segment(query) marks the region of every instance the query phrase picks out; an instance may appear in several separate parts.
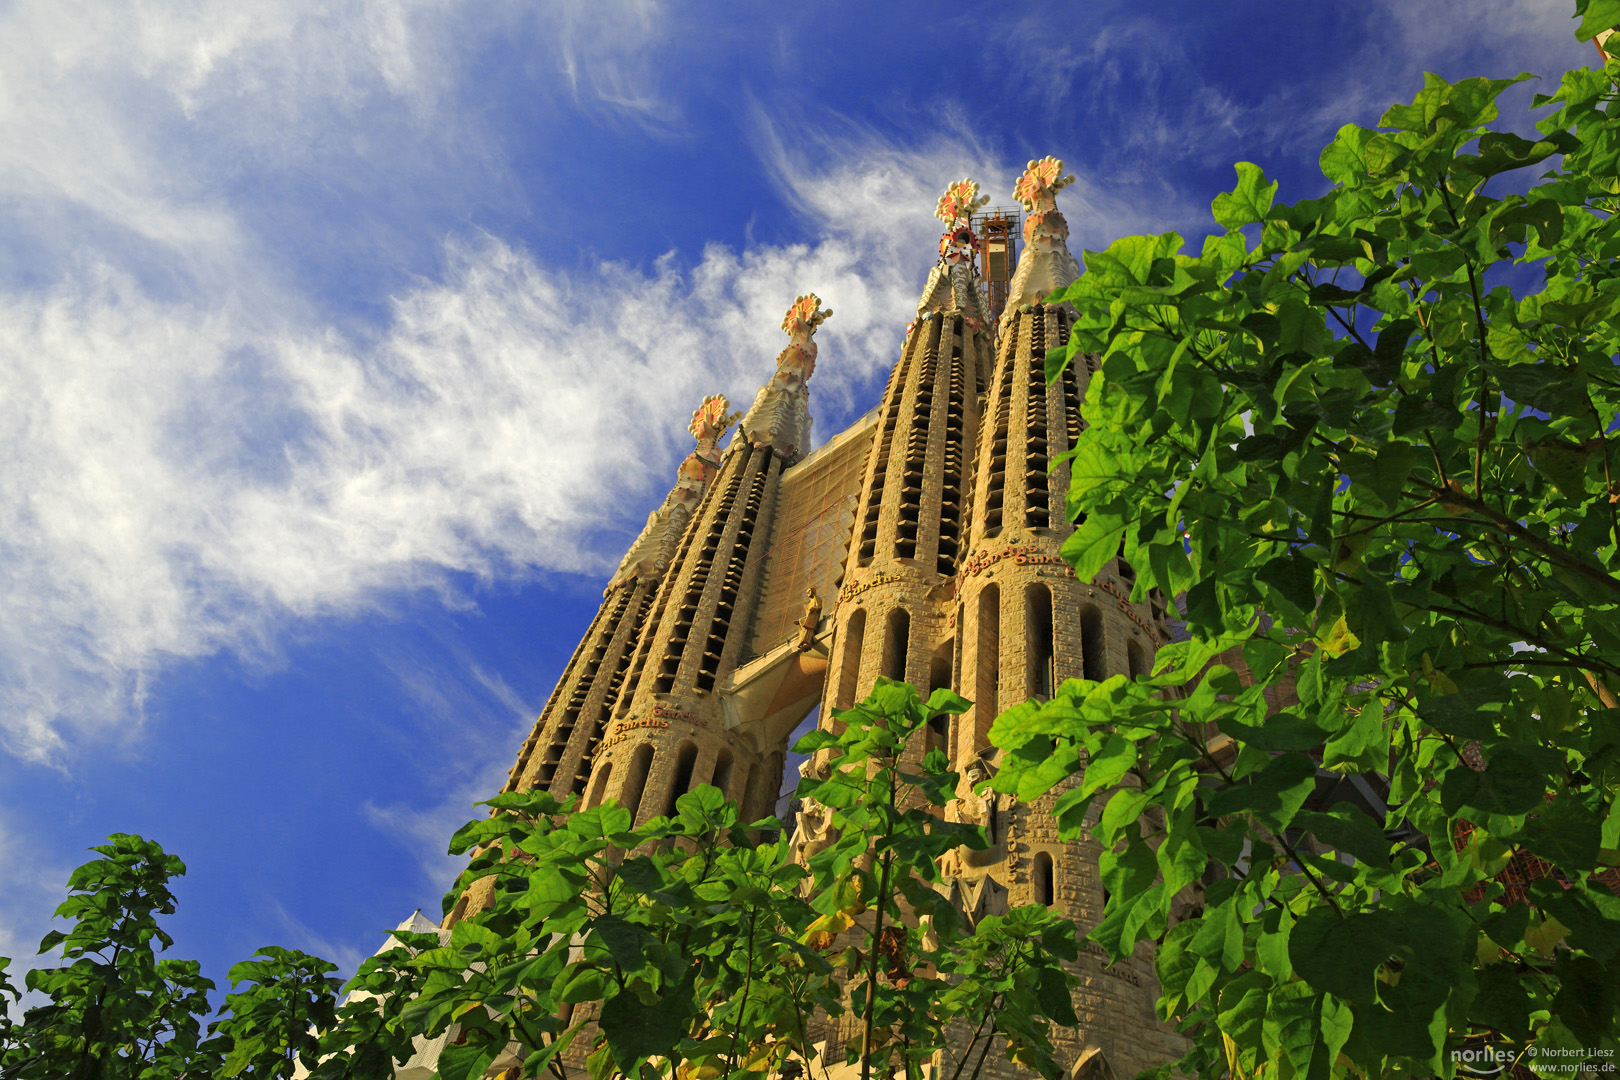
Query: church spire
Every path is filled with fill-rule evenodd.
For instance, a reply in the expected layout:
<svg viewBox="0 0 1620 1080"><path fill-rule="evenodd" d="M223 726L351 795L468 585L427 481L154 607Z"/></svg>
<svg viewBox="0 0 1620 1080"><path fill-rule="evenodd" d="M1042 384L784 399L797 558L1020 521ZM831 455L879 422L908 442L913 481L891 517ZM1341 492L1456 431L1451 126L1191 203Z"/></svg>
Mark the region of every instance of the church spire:
<svg viewBox="0 0 1620 1080"><path fill-rule="evenodd" d="M1002 317L1004 325L1020 307L1044 302L1047 296L1073 282L1080 274L1079 264L1067 248L1068 226L1055 204L1055 193L1074 182L1074 175L1062 176L1063 162L1051 156L1030 161L1014 187L1014 196L1026 210L1024 229L1025 248L1020 258Z"/></svg>
<svg viewBox="0 0 1620 1080"><path fill-rule="evenodd" d="M988 196L979 195L979 185L971 178L951 183L936 205L935 216L947 225L939 243L939 261L930 273L917 309L918 318L942 311L960 311L971 331L982 329L986 310L973 253L977 242L971 228L972 215L990 201Z"/></svg>
<svg viewBox="0 0 1620 1080"><path fill-rule="evenodd" d="M760 388L753 403L739 425L739 436L756 448L770 447L790 465L799 459L808 448L812 419L809 413L807 382L814 370L817 347L812 338L818 326L833 314L831 309L822 310L819 296L808 294L797 297L780 324L791 340L777 357L777 370L769 382Z"/></svg>
<svg viewBox="0 0 1620 1080"><path fill-rule="evenodd" d="M693 415L689 428L698 445L679 466L676 483L662 505L651 513L643 529L624 557L604 591L604 595L636 579L656 581L666 568L692 509L700 502L707 485L720 467L718 443L728 427L742 414L730 413L728 398L719 394L706 396Z"/></svg>

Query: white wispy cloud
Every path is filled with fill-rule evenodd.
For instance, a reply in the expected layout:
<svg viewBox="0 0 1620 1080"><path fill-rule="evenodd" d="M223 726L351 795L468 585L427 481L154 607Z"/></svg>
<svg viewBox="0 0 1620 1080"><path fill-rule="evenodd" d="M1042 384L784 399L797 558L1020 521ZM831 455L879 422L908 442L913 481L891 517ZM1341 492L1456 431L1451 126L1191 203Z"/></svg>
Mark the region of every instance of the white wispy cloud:
<svg viewBox="0 0 1620 1080"><path fill-rule="evenodd" d="M441 250L442 272L399 293L375 330L331 323L321 299L291 279L271 226L290 219L268 199L237 191L245 173L360 189L381 170L428 172L418 187L442 180L443 160L485 138L475 116L452 101L464 53L505 29L561 26L538 58L579 101L654 116L661 87L636 56L658 41L658 10L633 0L617 16L599 3L498 7L431 2L316 4L293 0L188 5L18 2L0 11L0 202L17 210L0 259L0 447L0 741L24 758L62 760L76 738L123 738L135 731L150 676L175 660L232 648L251 655L270 646L280 620L361 609L382 591L438 583L446 572L601 571L617 554L599 532L625 526L611 492L643 496L680 452L685 412L715 388L744 399L769 371L772 326L807 272L854 282L854 250L711 252L694 266L669 258L645 273L607 262L564 276L496 238L463 231ZM486 186L504 171L501 153L464 154ZM379 242L338 227L336 245Z"/></svg>
<svg viewBox="0 0 1620 1080"><path fill-rule="evenodd" d="M6 815L0 813L0 956L13 960L7 973L14 988L23 991L23 974L33 966L40 940L49 929L51 913L65 896L70 870L40 848ZM45 1003L42 995L25 992L21 1002L15 1004L1 997L16 1018L23 1009Z"/></svg>

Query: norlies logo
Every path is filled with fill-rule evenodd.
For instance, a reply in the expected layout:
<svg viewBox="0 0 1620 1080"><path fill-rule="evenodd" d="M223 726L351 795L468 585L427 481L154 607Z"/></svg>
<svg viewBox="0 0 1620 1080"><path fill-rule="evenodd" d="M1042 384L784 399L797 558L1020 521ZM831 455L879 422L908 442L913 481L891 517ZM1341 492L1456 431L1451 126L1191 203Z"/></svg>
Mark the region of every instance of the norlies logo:
<svg viewBox="0 0 1620 1080"><path fill-rule="evenodd" d="M1502 1075L1511 1064L1515 1056L1511 1051L1498 1049L1488 1044L1453 1049L1449 1052L1451 1061L1455 1063L1461 1073L1476 1077L1496 1077Z"/></svg>

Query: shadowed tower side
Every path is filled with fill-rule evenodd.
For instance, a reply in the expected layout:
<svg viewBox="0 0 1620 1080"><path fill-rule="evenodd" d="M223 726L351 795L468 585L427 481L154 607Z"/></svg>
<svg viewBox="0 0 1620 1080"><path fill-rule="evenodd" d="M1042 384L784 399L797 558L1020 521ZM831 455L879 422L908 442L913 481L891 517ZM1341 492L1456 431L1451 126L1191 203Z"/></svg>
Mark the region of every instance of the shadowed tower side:
<svg viewBox="0 0 1620 1080"><path fill-rule="evenodd" d="M718 442L736 416L729 413L726 397L711 394L694 414L689 428L698 445L679 466L676 483L660 507L653 511L606 587L603 602L511 769L505 791L542 788L561 798L584 794L604 732L623 689L634 646L695 509L702 505L721 466Z"/></svg>
<svg viewBox="0 0 1620 1080"><path fill-rule="evenodd" d="M972 179L951 184L935 210L946 226L939 245L939 258L931 272L879 407L842 586L833 613L834 641L822 712L825 718L863 698L879 676L912 682L926 694L933 688L952 685L957 649L949 616L951 584L960 568L967 523L971 451L979 434L979 394L992 351L983 293L973 256L975 240L968 223L986 201ZM944 749L950 733L936 727L906 753L919 757L935 746Z"/></svg>
<svg viewBox="0 0 1620 1080"><path fill-rule="evenodd" d="M743 805L745 819L767 815L775 804L782 770L784 732L766 731L727 711L724 693L749 644L752 618L763 587L764 554L771 535L781 472L799 461L808 447L811 423L808 385L818 351L812 335L830 314L813 294L798 298L781 323L790 340L777 358L775 375L758 392L680 540L670 566L650 606L624 684L584 794L586 806L614 797L640 820L672 812L676 798L696 786L711 782Z"/></svg>

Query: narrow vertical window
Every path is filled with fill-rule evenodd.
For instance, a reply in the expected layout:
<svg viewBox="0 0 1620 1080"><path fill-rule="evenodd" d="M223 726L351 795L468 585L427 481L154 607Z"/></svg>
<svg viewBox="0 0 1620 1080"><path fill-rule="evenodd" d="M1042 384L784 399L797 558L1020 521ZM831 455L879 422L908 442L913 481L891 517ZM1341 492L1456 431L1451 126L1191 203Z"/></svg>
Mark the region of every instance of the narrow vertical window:
<svg viewBox="0 0 1620 1080"><path fill-rule="evenodd" d="M622 805L630 812L632 823L636 821L644 788L650 769L654 753L651 743L643 743L636 750L631 760L625 786L622 793Z"/></svg>
<svg viewBox="0 0 1620 1080"><path fill-rule="evenodd" d="M1101 613L1094 607L1086 606L1081 609L1081 646L1083 675L1087 680L1102 681L1105 677L1106 669L1102 618Z"/></svg>
<svg viewBox="0 0 1620 1080"><path fill-rule="evenodd" d="M1025 594L1025 603L1027 630L1027 688L1029 696L1048 699L1053 695L1054 669L1054 633L1051 589L1041 584L1034 584L1027 587Z"/></svg>
<svg viewBox="0 0 1620 1080"><path fill-rule="evenodd" d="M975 664L976 699L976 728L982 732L988 729L989 721L998 715L999 641L1000 634L999 587L992 584L982 590L978 599L977 628L977 652Z"/></svg>
<svg viewBox="0 0 1620 1080"><path fill-rule="evenodd" d="M683 742L678 749L673 776L670 784L664 815L673 817L677 812L676 800L690 789L697 757L697 748L692 742Z"/></svg>
<svg viewBox="0 0 1620 1080"><path fill-rule="evenodd" d="M1144 651L1136 640L1129 640L1126 646L1128 669L1129 675L1133 680L1139 676L1147 673Z"/></svg>
<svg viewBox="0 0 1620 1080"><path fill-rule="evenodd" d="M757 763L749 763L743 771L736 789L740 815L745 825L748 820L747 814L750 799L758 768Z"/></svg>
<svg viewBox="0 0 1620 1080"><path fill-rule="evenodd" d="M600 771L596 776L596 781L590 795L582 805L586 808L594 806L600 803L612 770L612 762L604 762Z"/></svg>
<svg viewBox="0 0 1620 1080"><path fill-rule="evenodd" d="M954 642L947 642L938 648L931 659L928 692L925 698L937 689L947 689L951 688L952 672L952 658Z"/></svg>
<svg viewBox="0 0 1620 1080"><path fill-rule="evenodd" d="M1045 851L1040 851L1034 854L1031 876L1031 880L1034 902L1050 908L1055 902L1055 894L1054 865L1051 855Z"/></svg>
<svg viewBox="0 0 1620 1080"><path fill-rule="evenodd" d="M926 701L937 689L950 689L952 684L952 659L954 652L954 641L948 641L937 649L930 662L929 683L924 697ZM929 719L924 753L937 749L950 754L950 714L942 714Z"/></svg>
<svg viewBox="0 0 1620 1080"><path fill-rule="evenodd" d="M908 659L910 628L910 614L905 608L896 608L889 616L886 629L882 671L886 677L899 681L905 681Z"/></svg>
<svg viewBox="0 0 1620 1080"><path fill-rule="evenodd" d="M718 753L710 781L712 785L720 790L723 796L730 798L729 785L734 759L730 749L722 748Z"/></svg>
<svg viewBox="0 0 1620 1080"><path fill-rule="evenodd" d="M834 704L836 711L851 708L856 700L864 639L866 612L865 608L857 608L850 617L844 628L838 689Z"/></svg>

